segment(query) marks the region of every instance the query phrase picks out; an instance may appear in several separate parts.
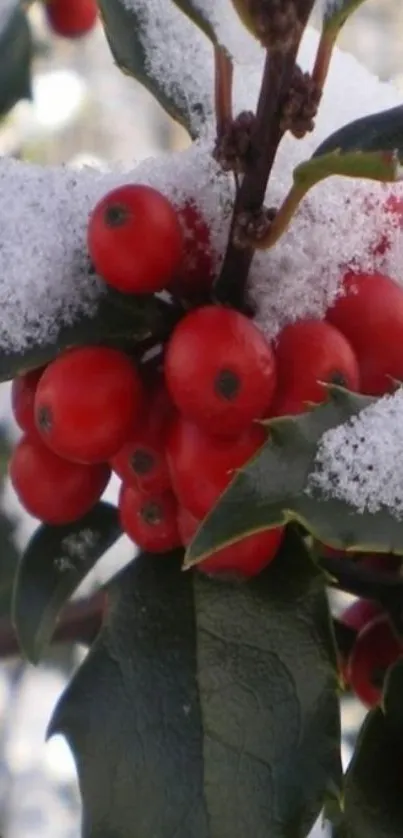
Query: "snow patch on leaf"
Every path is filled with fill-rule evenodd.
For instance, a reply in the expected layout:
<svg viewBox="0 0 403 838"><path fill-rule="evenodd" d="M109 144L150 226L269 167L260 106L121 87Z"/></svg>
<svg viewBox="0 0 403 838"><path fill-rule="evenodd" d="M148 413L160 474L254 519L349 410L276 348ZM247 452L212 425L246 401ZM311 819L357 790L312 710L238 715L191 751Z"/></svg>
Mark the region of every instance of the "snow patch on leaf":
<svg viewBox="0 0 403 838"><path fill-rule="evenodd" d="M2 351L22 350L31 345L55 339L61 326L72 324L80 315L95 313L105 285L90 273L86 246L86 226L89 213L99 199L113 187L129 182L147 183L161 190L178 208L193 198L210 227L217 271L225 251L229 228L233 190L232 177L223 174L212 158L213 123L202 140L185 151L145 161L132 170L106 173L85 169L78 172L64 168L44 168L6 159L0 161L0 344ZM387 187L334 177L314 188L302 204L287 233L271 251L255 256L250 276L250 293L258 308L257 321L271 338L285 323L305 316L322 317L337 294L344 268L356 258L363 269L379 268L403 283L403 237L382 209L388 191ZM266 198L268 206L279 205L291 185L293 168L311 155L319 143L329 134L351 119L400 103L400 95L394 87L380 82L353 58L336 49L315 132L301 142L287 135L281 144ZM168 74L163 51L168 40L163 14L168 7L179 17L169 36L177 41L175 56L178 71L187 66L213 88L213 50L208 40L173 4L155 0L149 6L160 14L158 41L161 51L161 72ZM235 67L235 111L254 109L261 77L261 59L258 47L256 63ZM300 59L304 68L311 66L319 35L308 28L301 48ZM373 255L374 246L387 230L390 247L382 257ZM194 33L201 52L192 54L187 65L189 26ZM403 185L397 184L392 191L403 196Z"/></svg>
<svg viewBox="0 0 403 838"><path fill-rule="evenodd" d="M366 511L374 513L386 506L399 520L403 518L403 387L391 395L380 399L344 424L328 431L324 434L320 443L315 461L315 468L308 481L307 491L312 494L318 491L326 497L332 497L345 501L362 513Z"/></svg>

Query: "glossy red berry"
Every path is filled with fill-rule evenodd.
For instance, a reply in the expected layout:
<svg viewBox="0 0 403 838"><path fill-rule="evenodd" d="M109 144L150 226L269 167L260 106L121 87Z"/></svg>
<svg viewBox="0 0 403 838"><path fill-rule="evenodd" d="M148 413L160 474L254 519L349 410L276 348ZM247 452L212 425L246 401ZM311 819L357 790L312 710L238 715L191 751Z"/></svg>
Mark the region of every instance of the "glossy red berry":
<svg viewBox="0 0 403 838"><path fill-rule="evenodd" d="M41 368L33 370L15 378L12 383L11 392L11 402L13 414L16 421L20 428L26 433L34 436L37 432L35 421L34 405L37 386L45 368Z"/></svg>
<svg viewBox="0 0 403 838"><path fill-rule="evenodd" d="M94 28L97 21L97 5L96 0L47 0L45 4L45 11L49 25L54 32L59 35L68 38L75 38L83 36L87 34Z"/></svg>
<svg viewBox="0 0 403 838"><path fill-rule="evenodd" d="M337 384L352 390L359 390L359 374L358 363L351 345L342 333L326 322L315 320L303 320L286 326L279 335L275 348L278 384L270 415L279 416L304 412L310 403L320 403L327 398L326 388L322 384Z"/></svg>
<svg viewBox="0 0 403 838"><path fill-rule="evenodd" d="M199 519L203 518L215 503L233 478L235 470L243 466L256 452L266 440L267 434L262 425L251 425L239 438L227 440L209 437L197 426L180 417L173 424L170 431L167 447L167 453L173 489L180 503Z"/></svg>
<svg viewBox="0 0 403 838"><path fill-rule="evenodd" d="M110 467L104 463L91 466L65 461L48 449L38 437L25 436L18 443L12 455L9 468L10 478L15 491L23 507L33 516L49 524L58 525L70 523L80 518L88 512L99 499L106 487L110 476Z"/></svg>
<svg viewBox="0 0 403 838"><path fill-rule="evenodd" d="M268 565L272 562L277 553L283 537L283 528L276 528L271 530L253 534L230 546L218 550L209 557L197 565L197 569L208 574L227 574L241 576L247 578L257 575ZM201 522L186 509L180 506L178 514L178 525L183 545L188 546Z"/></svg>
<svg viewBox="0 0 403 838"><path fill-rule="evenodd" d="M109 285L122 292L130 294L154 293L168 287L172 281L181 264L183 252L183 237L176 210L165 196L151 187L132 184L115 189L104 197L95 207L89 218L87 236L89 254L96 270Z"/></svg>
<svg viewBox="0 0 403 838"><path fill-rule="evenodd" d="M241 433L253 420L261 417L271 403L276 383L276 371L273 351L260 330L245 316L234 310L213 306L206 306L192 311L181 320L174 331L168 344L165 362L165 372L168 389L174 402L182 414L204 428L206 432L215 435L233 435Z"/></svg>
<svg viewBox="0 0 403 838"><path fill-rule="evenodd" d="M356 274L349 272L343 277L342 294L328 311L326 319L344 334L352 346L357 357L360 370L360 388L363 393L375 396L381 396L393 390L392 378L403 381L403 354L401 350L403 343L403 289L389 277L379 274L360 273Z"/></svg>
<svg viewBox="0 0 403 838"><path fill-rule="evenodd" d="M378 703L381 699L384 677L388 669L403 653L403 644L395 634L387 617L383 615L378 615L366 625L358 635L349 658L347 670L348 681L356 694L365 705L370 708Z"/></svg>
<svg viewBox="0 0 403 838"><path fill-rule="evenodd" d="M180 546L181 542L177 522L177 502L171 491L159 494L151 494L146 496L133 487L122 484L119 501L119 509L122 527L126 533L138 547L146 551L157 553L166 552Z"/></svg>
<svg viewBox="0 0 403 838"><path fill-rule="evenodd" d="M182 229L184 242L184 250L182 263L174 282L174 288L177 295L186 298L191 298L204 292L208 292L211 287L214 277L214 260L209 227L200 210L194 202L189 201L177 210Z"/></svg>
<svg viewBox="0 0 403 838"><path fill-rule="evenodd" d="M79 462L90 463L108 461L121 447L137 423L141 420L144 407L144 392L140 377L132 361L120 351L105 347L85 347L67 352L49 365L39 382L35 398L35 415L37 427L45 443L60 456Z"/></svg>

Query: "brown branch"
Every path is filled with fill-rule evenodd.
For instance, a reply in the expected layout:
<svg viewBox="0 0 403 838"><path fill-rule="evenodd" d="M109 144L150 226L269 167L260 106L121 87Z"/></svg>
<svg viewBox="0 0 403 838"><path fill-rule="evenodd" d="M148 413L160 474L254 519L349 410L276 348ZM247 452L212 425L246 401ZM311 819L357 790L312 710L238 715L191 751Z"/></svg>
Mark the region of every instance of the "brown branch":
<svg viewBox="0 0 403 838"><path fill-rule="evenodd" d="M266 54L266 58L262 83L258 103L255 122L251 136L250 160L246 169L244 178L236 197L229 241L221 272L215 284L214 295L217 301L243 310L245 306L245 289L254 252L253 248L239 249L234 241L233 235L237 217L242 213L253 214L261 209L266 192L268 182L278 148L283 135L281 127L282 105L292 83L300 41L315 0L299 0L298 7L300 25L299 36L292 40L287 49L274 49Z"/></svg>
<svg viewBox="0 0 403 838"><path fill-rule="evenodd" d="M222 46L215 44L214 50L215 70L215 107L217 134L217 138L220 138L224 133L226 129L233 121L232 100L233 76L233 64L231 59L227 52Z"/></svg>
<svg viewBox="0 0 403 838"><path fill-rule="evenodd" d="M312 75L312 80L322 92L323 90L328 73L337 37L337 31L336 33L331 30L324 29L321 34Z"/></svg>
<svg viewBox="0 0 403 838"><path fill-rule="evenodd" d="M64 610L55 631L52 643L75 642L90 645L100 630L105 603L105 596L102 592L89 598L71 603ZM11 621L4 617L0 619L0 659L20 655L20 650L17 638Z"/></svg>

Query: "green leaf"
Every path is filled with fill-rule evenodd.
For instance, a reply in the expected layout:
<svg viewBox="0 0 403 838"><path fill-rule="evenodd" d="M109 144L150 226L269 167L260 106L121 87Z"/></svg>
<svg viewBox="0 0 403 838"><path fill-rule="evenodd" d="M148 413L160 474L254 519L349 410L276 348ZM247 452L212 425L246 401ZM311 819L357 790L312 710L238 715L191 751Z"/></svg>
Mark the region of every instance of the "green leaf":
<svg viewBox="0 0 403 838"><path fill-rule="evenodd" d="M328 154L337 150L344 152L358 152L397 151L403 156L403 106L398 106L387 110L369 115L347 124L325 139L315 151L313 158Z"/></svg>
<svg viewBox="0 0 403 838"><path fill-rule="evenodd" d="M260 451L236 476L216 506L207 517L195 537L187 552L186 566L196 564L219 547L238 541L247 534L296 521L302 524L321 542L342 549L353 549L357 551L403 553L403 524L384 508L373 514L359 512L344 501L306 492L308 478L313 470L318 444L325 431L344 423L375 400L371 398L352 394L342 388L329 387L329 402L297 417L287 417L269 422L270 438Z"/></svg>
<svg viewBox="0 0 403 838"><path fill-rule="evenodd" d="M31 99L31 64L33 49L31 30L26 15L21 6L20 2L16 0L14 8L10 7L10 15L4 17L5 26L0 31L0 119L21 99Z"/></svg>
<svg viewBox="0 0 403 838"><path fill-rule="evenodd" d="M347 772L345 786L344 816L341 834L344 838L401 838L403 831L402 761L403 747L403 663L399 662L390 673L385 685L384 709L377 707L368 714L360 733L353 758Z"/></svg>
<svg viewBox="0 0 403 838"><path fill-rule="evenodd" d="M183 89L183 74L178 72L178 77L172 75L172 70L169 66L165 68L165 73L157 68L151 57L153 52L159 48L161 43L165 43L167 52L166 39L174 40L170 34L169 19L171 0L166 0L167 16L165 23L162 9L146 8L147 4L138 2L135 7L129 9L123 0L97 0L109 45L115 62L126 74L132 76L149 90L167 112L185 128L194 140L199 134L201 126L206 119L206 114L211 110L210 91L206 91L200 101L200 79L194 78L190 74L186 74L188 89ZM153 32L157 31L160 35L160 42L151 41L148 36L149 31ZM178 50L177 44L172 42L172 53ZM185 59L190 59L191 49Z"/></svg>
<svg viewBox="0 0 403 838"><path fill-rule="evenodd" d="M294 183L305 195L313 186L327 178L335 175L344 177L363 178L383 182L395 182L401 180L403 175L403 147L401 153L397 150L389 151L382 150L374 151L342 151L338 149L329 153L314 157L295 168L293 175Z"/></svg>
<svg viewBox="0 0 403 838"><path fill-rule="evenodd" d="M178 316L177 310L155 297L123 295L108 293L101 296L97 310L93 316L80 316L72 325L62 326L54 339L42 345L29 345L24 351L12 352L0 346L0 381L7 381L24 372L41 366L49 362L66 349L91 343L96 344L121 346L126 344L133 349L136 344L155 336L156 342L168 336Z"/></svg>
<svg viewBox="0 0 403 838"><path fill-rule="evenodd" d="M324 29L327 30L339 32L350 16L352 14L361 6L364 0L325 0L324 15Z"/></svg>
<svg viewBox="0 0 403 838"><path fill-rule="evenodd" d="M246 838L300 838L307 835L327 793L337 796L340 785L339 716L333 642L323 580L294 534L290 534L278 559L259 578L248 583L222 582L196 574L180 573L181 555L158 557L143 554L114 582L110 615L90 653L59 702L49 728L49 734L62 733L67 737L77 764L83 803L83 838L117 835L121 838Z"/></svg>
<svg viewBox="0 0 403 838"><path fill-rule="evenodd" d="M198 28L201 29L213 44L217 44L217 37L210 19L209 15L204 12L200 1L195 3L194 0L173 0L174 3L180 8L183 13L187 15Z"/></svg>
<svg viewBox="0 0 403 838"><path fill-rule="evenodd" d="M60 611L77 587L108 548L119 538L121 531L117 510L109 504L99 502L90 513L71 525L55 527L43 525L38 528L31 539L19 563L13 597L13 620L21 648L28 659L33 663L37 663L51 639Z"/></svg>

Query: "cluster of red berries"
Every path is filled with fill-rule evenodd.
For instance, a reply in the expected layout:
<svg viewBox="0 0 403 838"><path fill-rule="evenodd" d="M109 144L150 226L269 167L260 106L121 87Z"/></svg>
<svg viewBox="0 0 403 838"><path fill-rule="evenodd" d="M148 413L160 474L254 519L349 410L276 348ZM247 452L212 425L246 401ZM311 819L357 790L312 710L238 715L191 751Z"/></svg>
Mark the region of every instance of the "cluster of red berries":
<svg viewBox="0 0 403 838"><path fill-rule="evenodd" d="M214 261L207 223L193 203L176 208L157 190L141 185L127 185L112 191L97 204L88 221L88 251L95 269L108 285L124 294L149 294L165 290L187 302L185 311L155 365L138 363L119 350L94 345L68 351L43 370L33 371L13 381L14 416L25 434L14 453L10 468L12 481L23 505L36 517L53 524L67 523L85 514L103 493L112 468L122 480L119 505L123 529L141 548L159 553L190 542L200 523L228 485L235 471L254 455L268 437L262 419L303 412L308 404L326 399L325 383L338 383L350 389L378 395L389 391L393 380L403 378L403 359L399 348L403 330L403 290L389 277L348 271L343 279L344 293L329 310L324 321L309 319L286 326L275 341L268 340L249 318L237 311L209 304L195 305L195 300L210 290L214 274ZM220 550L202 564L203 570L237 573L249 576L257 573L275 557L282 537L281 528L253 534L231 547Z"/></svg>
<svg viewBox="0 0 403 838"><path fill-rule="evenodd" d="M350 687L360 700L370 709L381 701L385 673L403 654L403 642L395 632L388 616L376 601L357 598L343 613L340 618L342 624L357 634L348 656L341 660L341 673L345 684ZM401 560L398 556L373 554L356 559L369 569L392 575L399 571Z"/></svg>
<svg viewBox="0 0 403 838"><path fill-rule="evenodd" d="M98 13L96 0L45 0L45 10L48 23L53 32L58 35L67 38L72 39L81 37L89 33L96 25Z"/></svg>

